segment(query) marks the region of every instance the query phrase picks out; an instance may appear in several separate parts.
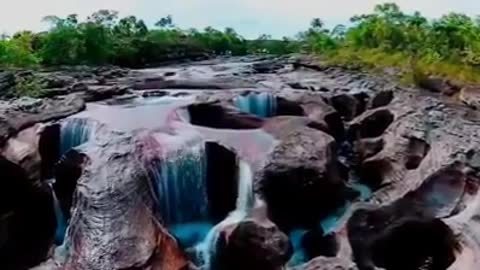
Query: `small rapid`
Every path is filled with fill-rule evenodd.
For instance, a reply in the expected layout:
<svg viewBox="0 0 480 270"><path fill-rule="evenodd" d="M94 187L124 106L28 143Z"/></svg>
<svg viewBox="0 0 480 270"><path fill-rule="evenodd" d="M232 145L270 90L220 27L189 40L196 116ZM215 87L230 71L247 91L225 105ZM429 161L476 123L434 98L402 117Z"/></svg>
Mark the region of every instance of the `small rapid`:
<svg viewBox="0 0 480 270"><path fill-rule="evenodd" d="M236 97L233 101L234 104L240 111L258 116L263 118L275 116L277 109L277 102L276 97L269 93L252 93L245 96L240 96Z"/></svg>
<svg viewBox="0 0 480 270"><path fill-rule="evenodd" d="M246 218L254 206L255 202L255 197L253 191L253 174L250 165L244 161L239 161L238 178L238 196L236 202L236 209L229 214L226 218L211 229L203 241L196 248L197 253L201 264L203 265L202 269L213 270L214 261L216 255L217 243L221 234L222 229L239 222Z"/></svg>
<svg viewBox="0 0 480 270"><path fill-rule="evenodd" d="M91 138L94 130L93 124L88 119L84 118L71 118L63 122L61 126L60 143L60 154L63 155L69 150L85 143Z"/></svg>
<svg viewBox="0 0 480 270"><path fill-rule="evenodd" d="M49 185L51 192L53 200L53 207L55 215L56 221L56 226L54 242L58 246L63 244L68 224L68 222L66 218L60 205L60 203L57 197L54 189L51 182Z"/></svg>
<svg viewBox="0 0 480 270"><path fill-rule="evenodd" d="M207 159L204 145L198 145L180 154L174 153L162 160L155 160L152 165L152 176L156 186L156 195L158 202L159 212L161 216L160 218L167 226L192 222L208 221L209 215L209 205L207 191Z"/></svg>

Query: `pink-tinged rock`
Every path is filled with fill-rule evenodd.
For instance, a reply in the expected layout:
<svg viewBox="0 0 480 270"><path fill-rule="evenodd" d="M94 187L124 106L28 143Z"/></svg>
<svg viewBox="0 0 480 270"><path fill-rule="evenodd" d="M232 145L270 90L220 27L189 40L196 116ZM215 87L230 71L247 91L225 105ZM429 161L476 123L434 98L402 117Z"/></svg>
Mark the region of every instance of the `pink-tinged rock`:
<svg viewBox="0 0 480 270"><path fill-rule="evenodd" d="M102 130L96 136L95 140L87 147L78 150L85 158L83 163L82 174L78 181L71 212L70 224L65 242L66 252L63 267L70 270L97 269L107 270L137 268L142 268L177 270L187 265L187 261L174 240L166 232L158 221L151 180L139 154L135 149L137 144L135 138Z"/></svg>

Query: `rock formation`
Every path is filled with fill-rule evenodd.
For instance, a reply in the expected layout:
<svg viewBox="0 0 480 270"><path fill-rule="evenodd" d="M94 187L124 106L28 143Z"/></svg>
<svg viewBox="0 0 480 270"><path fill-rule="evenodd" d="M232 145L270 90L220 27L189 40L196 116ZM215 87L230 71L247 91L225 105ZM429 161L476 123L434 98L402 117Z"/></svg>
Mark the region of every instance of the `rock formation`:
<svg viewBox="0 0 480 270"><path fill-rule="evenodd" d="M288 265L288 269L305 270L361 269L412 270L477 270L480 266L480 246L478 224L480 175L479 134L480 114L473 109L478 98L473 86L460 86L452 82L429 80L420 86L429 90L396 86L388 75L377 77L363 72L325 65L306 57L278 58L219 58L203 62L132 71L115 68L72 68L64 71L16 72L1 71L0 76L0 96L10 98L18 76L41 78L47 99L24 98L0 101L0 172L0 269L25 269L38 265L37 269L84 269L105 270L136 269L180 270L189 269L221 270L226 269L286 269L293 254L304 258L301 265ZM297 230L305 231L297 244L289 234ZM62 226L68 226L63 244L59 247L58 235L63 241ZM75 142L63 144L67 135L75 137ZM86 109L74 118L62 119ZM77 127L67 130L68 122Z"/></svg>

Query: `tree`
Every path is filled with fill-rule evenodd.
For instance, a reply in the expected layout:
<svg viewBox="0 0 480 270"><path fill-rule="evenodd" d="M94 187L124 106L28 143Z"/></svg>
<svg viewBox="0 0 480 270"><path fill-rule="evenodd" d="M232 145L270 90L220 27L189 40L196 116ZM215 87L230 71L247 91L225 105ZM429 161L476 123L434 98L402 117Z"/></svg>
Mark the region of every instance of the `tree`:
<svg viewBox="0 0 480 270"><path fill-rule="evenodd" d="M91 15L87 18L87 22L89 22L109 28L113 27L116 22L118 18L118 13L117 11L109 10L99 10Z"/></svg>
<svg viewBox="0 0 480 270"><path fill-rule="evenodd" d="M323 21L319 18L314 18L313 20L312 18L311 24L311 28L315 29L319 29L319 30L323 29L324 25Z"/></svg>
<svg viewBox="0 0 480 270"><path fill-rule="evenodd" d="M172 16L170 15L167 16L162 18L157 22L156 21L155 26L162 28L172 28L174 27L173 22Z"/></svg>

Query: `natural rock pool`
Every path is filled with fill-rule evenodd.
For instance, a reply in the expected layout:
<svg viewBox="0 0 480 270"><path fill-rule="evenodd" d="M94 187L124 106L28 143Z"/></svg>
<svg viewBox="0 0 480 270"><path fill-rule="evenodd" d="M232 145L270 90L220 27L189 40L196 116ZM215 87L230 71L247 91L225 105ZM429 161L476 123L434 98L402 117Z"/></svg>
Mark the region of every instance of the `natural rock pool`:
<svg viewBox="0 0 480 270"><path fill-rule="evenodd" d="M297 58L265 59L251 57L219 59L130 72L127 78L116 79L115 83L125 83L129 91L86 104L76 95L41 100L3 104L11 131L0 134L4 140L0 165L6 180L0 184L0 198L5 201L0 221L10 224L6 229L9 237L5 242L0 229L0 252L10 255L5 261L11 270L40 265L38 269L206 269L313 269L318 264L347 268L355 264L358 269L462 269L461 265L477 265L476 214L478 195L478 114L443 97L433 96L418 89L402 89L388 80L338 68L326 67ZM255 65L272 65L270 72L258 72ZM32 260L23 262L18 254L26 253ZM15 241L31 248L23 250ZM32 198L24 202L18 198Z"/></svg>

